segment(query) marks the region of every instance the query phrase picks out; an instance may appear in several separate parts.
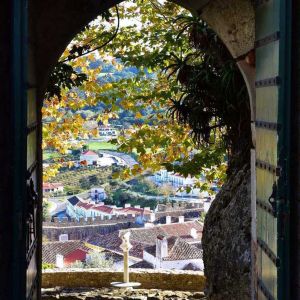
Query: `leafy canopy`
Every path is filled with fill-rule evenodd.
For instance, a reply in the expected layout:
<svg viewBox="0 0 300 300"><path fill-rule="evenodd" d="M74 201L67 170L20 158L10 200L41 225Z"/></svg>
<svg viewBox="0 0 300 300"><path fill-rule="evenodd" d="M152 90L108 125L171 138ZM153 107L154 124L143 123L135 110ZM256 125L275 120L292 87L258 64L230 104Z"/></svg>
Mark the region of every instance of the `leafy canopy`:
<svg viewBox="0 0 300 300"><path fill-rule="evenodd" d="M73 147L70 141L90 135L98 136L97 128L91 131L84 128L86 120L77 111L103 103L104 107L95 118L105 124L117 118L121 109L131 111L138 119L144 117L142 123L125 130L115 142L118 146L120 151L136 153L139 164L122 172L121 176L128 177L150 170L158 170L163 166L187 176L204 173L209 181L218 180L221 185L225 178L226 165L224 161L226 149L231 153L243 152L248 145L248 140L244 141L246 146L235 148L236 142L248 129L246 125L248 118L247 96L242 78L227 50L212 30L202 21L194 17L187 11L172 3L154 0L148 1L138 0L120 5L87 26L84 31L77 35L63 54L51 78L43 111L44 121L43 148L53 148L62 153ZM96 62L100 60L114 65L118 71L128 66L133 66L139 71L133 76L113 80L111 74L105 74L103 79L102 66ZM65 162L57 160L57 166L45 171L45 178L55 175L56 170ZM145 117L140 112L150 108L151 112Z"/></svg>

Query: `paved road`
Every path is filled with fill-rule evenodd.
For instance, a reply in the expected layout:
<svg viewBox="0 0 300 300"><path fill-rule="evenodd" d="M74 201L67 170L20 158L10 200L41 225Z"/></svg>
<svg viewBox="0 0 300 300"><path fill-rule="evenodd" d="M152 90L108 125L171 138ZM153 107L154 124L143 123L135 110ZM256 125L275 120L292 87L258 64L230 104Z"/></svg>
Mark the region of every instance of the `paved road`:
<svg viewBox="0 0 300 300"><path fill-rule="evenodd" d="M126 164L130 167L133 167L133 165L138 164L137 161L133 159L130 155L120 152L113 151L107 150L98 150L98 152L103 153L114 156L118 157L124 160Z"/></svg>

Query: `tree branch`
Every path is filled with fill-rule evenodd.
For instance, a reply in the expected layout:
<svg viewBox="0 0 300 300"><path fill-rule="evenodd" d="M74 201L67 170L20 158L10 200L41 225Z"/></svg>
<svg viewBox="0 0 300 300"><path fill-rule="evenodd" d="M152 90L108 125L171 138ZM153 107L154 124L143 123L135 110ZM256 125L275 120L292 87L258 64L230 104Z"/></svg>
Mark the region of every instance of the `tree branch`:
<svg viewBox="0 0 300 300"><path fill-rule="evenodd" d="M59 62L59 63L63 63L65 62L74 60L91 53L95 51L105 47L108 44L117 36L120 26L120 17L118 7L116 4L115 9L116 7L117 21L117 27L114 33L110 39L101 45L93 49L89 50L86 52L81 54L74 58L67 58L64 60Z"/></svg>

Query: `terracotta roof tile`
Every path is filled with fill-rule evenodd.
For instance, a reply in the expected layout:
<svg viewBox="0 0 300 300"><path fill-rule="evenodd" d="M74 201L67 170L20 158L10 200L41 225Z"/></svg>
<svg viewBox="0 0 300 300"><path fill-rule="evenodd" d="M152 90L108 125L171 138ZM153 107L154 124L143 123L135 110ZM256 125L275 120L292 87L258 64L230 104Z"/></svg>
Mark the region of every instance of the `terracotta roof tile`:
<svg viewBox="0 0 300 300"><path fill-rule="evenodd" d="M77 203L76 206L81 207L87 210L93 207L94 205L95 204L87 203L81 201Z"/></svg>
<svg viewBox="0 0 300 300"><path fill-rule="evenodd" d="M61 183L43 183L43 189L52 188L64 187L63 186L63 184Z"/></svg>
<svg viewBox="0 0 300 300"><path fill-rule="evenodd" d="M99 234L93 236L86 241L89 243L95 245L99 247L114 251L121 253L122 253L122 248L121 250L120 246L122 242L121 238L119 238L119 234L117 230L115 232L108 234L101 235ZM130 255L135 257L142 258L143 254L144 244L133 241L129 241L133 246L129 253Z"/></svg>
<svg viewBox="0 0 300 300"><path fill-rule="evenodd" d="M192 228L195 228L198 232L202 232L202 226L197 220L192 222L180 223L174 224L162 225L149 228L140 228L126 229L122 231L131 231L130 239L130 243L134 246L130 251L130 255L135 257L142 258L143 256L143 251L146 247L155 245L157 236L160 235L165 236L170 238L170 246L175 242L177 237L183 236L182 240L187 238L191 239L190 232ZM115 251L120 253L123 251L119 248L122 242L119 237L119 233L120 232L116 231L111 233L102 235L97 234L88 239L87 242L103 248ZM200 242L200 240L192 240L196 242Z"/></svg>
<svg viewBox="0 0 300 300"><path fill-rule="evenodd" d="M130 237L130 241L135 241L150 245L155 244L157 236L161 234L167 236L175 236L179 237L184 236L190 236L191 229L193 228L197 230L197 232L202 233L203 228L201 224L197 221L190 221L192 222L176 223L160 225L148 228L129 229L131 233Z"/></svg>
<svg viewBox="0 0 300 300"><path fill-rule="evenodd" d="M120 240L118 231L116 231L111 233L102 235L100 234L98 234L94 235L87 240L88 243L104 248L116 251L119 251L120 248L119 247L121 244L121 238Z"/></svg>
<svg viewBox="0 0 300 300"><path fill-rule="evenodd" d="M169 252L167 257L163 258L163 260L170 261L182 260L191 259L202 259L203 257L203 251L187 243L183 240L181 238L177 238L174 244L171 248Z"/></svg>
<svg viewBox="0 0 300 300"><path fill-rule="evenodd" d="M74 251L78 249L80 249L86 251L90 251L90 249L85 246L84 243L78 240L69 240L71 241L59 242L61 241L47 242L43 243L42 248L42 260L44 263L48 263L55 264L56 262L56 255L59 254L65 256Z"/></svg>
<svg viewBox="0 0 300 300"><path fill-rule="evenodd" d="M99 211L110 214L112 213L114 209L108 206L104 205L93 205L93 207L91 207L91 209Z"/></svg>
<svg viewBox="0 0 300 300"><path fill-rule="evenodd" d="M81 154L83 155L92 156L99 155L93 151L89 151L91 150L87 151L83 153Z"/></svg>
<svg viewBox="0 0 300 300"><path fill-rule="evenodd" d="M189 244L180 238L178 237L174 237L174 236L167 239L168 247L168 256L164 258L163 259L163 260L170 261L182 260L191 259L202 259L202 250L199 249ZM156 245L153 245L149 247L144 248L146 249L144 250L153 256L156 256Z"/></svg>

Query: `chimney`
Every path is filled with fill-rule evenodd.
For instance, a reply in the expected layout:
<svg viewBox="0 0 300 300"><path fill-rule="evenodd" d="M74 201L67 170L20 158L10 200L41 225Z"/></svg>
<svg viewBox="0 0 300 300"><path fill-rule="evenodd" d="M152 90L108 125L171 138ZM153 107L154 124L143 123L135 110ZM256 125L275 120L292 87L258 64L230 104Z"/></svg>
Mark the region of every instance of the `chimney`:
<svg viewBox="0 0 300 300"><path fill-rule="evenodd" d="M156 241L156 258L160 260L168 256L168 244L167 239L166 237L162 235L158 235Z"/></svg>
<svg viewBox="0 0 300 300"><path fill-rule="evenodd" d="M57 254L56 257L56 267L59 268L64 268L64 259L63 255L59 254Z"/></svg>
<svg viewBox="0 0 300 300"><path fill-rule="evenodd" d="M190 236L191 234L192 238L197 239L198 238L198 234L196 229L195 228L191 228Z"/></svg>
<svg viewBox="0 0 300 300"><path fill-rule="evenodd" d="M184 223L184 216L179 216L178 219L178 223Z"/></svg>
<svg viewBox="0 0 300 300"><path fill-rule="evenodd" d="M153 228L154 226L154 224L152 223L144 223L144 228Z"/></svg>
<svg viewBox="0 0 300 300"><path fill-rule="evenodd" d="M134 208L136 208L140 209L140 205L135 205Z"/></svg>
<svg viewBox="0 0 300 300"><path fill-rule="evenodd" d="M59 236L59 240L60 242L64 242L68 241L68 234L60 234Z"/></svg>
<svg viewBox="0 0 300 300"><path fill-rule="evenodd" d="M154 222L156 218L155 215L155 213L151 213L150 216L150 222Z"/></svg>
<svg viewBox="0 0 300 300"><path fill-rule="evenodd" d="M171 216L166 216L166 224L171 224Z"/></svg>
<svg viewBox="0 0 300 300"><path fill-rule="evenodd" d="M128 208L131 207L131 204L126 203L124 207L124 208Z"/></svg>

